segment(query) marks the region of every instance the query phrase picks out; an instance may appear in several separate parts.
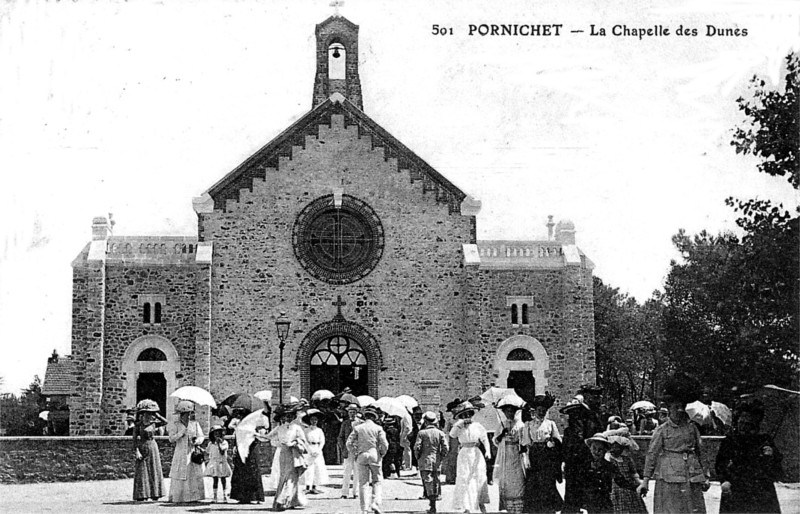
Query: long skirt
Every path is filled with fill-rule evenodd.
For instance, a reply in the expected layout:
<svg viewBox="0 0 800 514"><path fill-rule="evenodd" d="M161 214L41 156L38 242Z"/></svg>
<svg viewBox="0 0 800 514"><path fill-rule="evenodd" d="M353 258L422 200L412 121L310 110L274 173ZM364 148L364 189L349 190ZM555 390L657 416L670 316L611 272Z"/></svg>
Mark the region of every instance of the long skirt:
<svg viewBox="0 0 800 514"><path fill-rule="evenodd" d="M291 447L281 446L279 458L279 477L273 507L280 505L287 509L299 506L303 506L307 503L303 489L300 486L300 476L304 468L296 467L296 461L294 451Z"/></svg>
<svg viewBox="0 0 800 514"><path fill-rule="evenodd" d="M499 510L506 510L511 513L522 512L523 498L525 490L525 474L523 470L522 456L519 452L519 446L516 442L511 444L501 442L499 447L494 478L498 485L499 499Z"/></svg>
<svg viewBox="0 0 800 514"><path fill-rule="evenodd" d="M690 483L686 482L676 483L670 483L660 479L656 481L654 496L654 512L661 514L675 514L679 513L684 514L702 514L706 513L705 503L702 488L702 483Z"/></svg>
<svg viewBox="0 0 800 514"><path fill-rule="evenodd" d="M457 460L459 451L459 442L457 438L449 437L449 451L442 464L442 471L445 475L445 484L455 484L457 473Z"/></svg>
<svg viewBox="0 0 800 514"><path fill-rule="evenodd" d="M135 468L133 498L134 500L157 499L164 496L164 485L162 468L159 450L155 440L150 439L142 442L139 446L139 450L143 457L142 459L135 462Z"/></svg>
<svg viewBox="0 0 800 514"><path fill-rule="evenodd" d="M191 462L187 465L186 480L171 477L169 495L169 502L178 503L185 503L201 501L205 498L205 490L203 465Z"/></svg>
<svg viewBox="0 0 800 514"><path fill-rule="evenodd" d="M263 502L265 498L259 462L259 444L256 440L250 447L248 456L243 464L237 452L234 457L234 464L231 482L230 498L241 503Z"/></svg>
<svg viewBox="0 0 800 514"><path fill-rule="evenodd" d="M640 494L637 493L635 489L629 489L621 487L615 483L612 484L612 493L611 497L614 509L614 514L648 514L645 504Z"/></svg>
<svg viewBox="0 0 800 514"><path fill-rule="evenodd" d="M480 505L489 503L489 496L486 472L486 464L483 453L476 447L465 447L460 449L457 460L457 476L454 493L453 510L460 512L466 510L476 512L480 510Z"/></svg>
<svg viewBox="0 0 800 514"><path fill-rule="evenodd" d="M529 460L531 467L527 472L524 500L524 512L551 513L563 510L563 500L557 488L556 481L561 472L560 466L561 462L557 448L548 448L545 443L533 443L529 449Z"/></svg>
<svg viewBox="0 0 800 514"><path fill-rule="evenodd" d="M319 453L317 456L310 460L309 467L303 475L305 479L305 485L308 487L315 487L320 486L329 482L329 479L323 453Z"/></svg>

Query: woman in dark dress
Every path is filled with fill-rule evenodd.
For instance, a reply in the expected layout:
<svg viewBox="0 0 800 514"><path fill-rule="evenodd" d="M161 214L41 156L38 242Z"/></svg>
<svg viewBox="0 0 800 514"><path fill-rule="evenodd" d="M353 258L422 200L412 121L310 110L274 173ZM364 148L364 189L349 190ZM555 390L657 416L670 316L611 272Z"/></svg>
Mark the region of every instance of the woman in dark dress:
<svg viewBox="0 0 800 514"><path fill-rule="evenodd" d="M592 460L591 452L584 441L593 434L587 434L585 421L585 417L589 412L589 408L583 401L582 397L576 397L559 411L568 416L568 424L564 431L562 448L564 460L564 472L565 488L563 513L579 513L584 503L586 480L583 476Z"/></svg>
<svg viewBox="0 0 800 514"><path fill-rule="evenodd" d="M563 502L555 483L563 481L561 467L562 459L562 443L560 434L555 423L547 417L547 412L554 402L554 397L547 392L545 395L536 395L529 405L533 410L530 422L526 422L520 436L519 443L521 447L527 447L530 467L526 475L523 511L529 513L552 513L562 510Z"/></svg>
<svg viewBox="0 0 800 514"><path fill-rule="evenodd" d="M735 433L725 438L721 444L716 460L715 469L721 484L722 494L720 505L720 513L780 513L780 508L774 484L781 476L781 456L777 449L771 436L759 433L759 427L764 415L763 405L756 399L748 399L736 408Z"/></svg>
<svg viewBox="0 0 800 514"><path fill-rule="evenodd" d="M260 503L265 501L265 497L262 479L262 474L259 463L260 459L260 441L266 441L265 432L270 427L268 405L264 410L264 428L259 428L254 440L249 447L249 453L243 463L238 449L238 445L234 444L233 461L233 470L231 482L230 498L244 504L253 503Z"/></svg>
<svg viewBox="0 0 800 514"><path fill-rule="evenodd" d="M133 499L138 501L149 500L157 500L165 494L160 453L154 437L159 427L167 424L167 420L159 414L159 408L156 402L148 399L138 402L136 409L136 420L132 432L135 455L135 467Z"/></svg>

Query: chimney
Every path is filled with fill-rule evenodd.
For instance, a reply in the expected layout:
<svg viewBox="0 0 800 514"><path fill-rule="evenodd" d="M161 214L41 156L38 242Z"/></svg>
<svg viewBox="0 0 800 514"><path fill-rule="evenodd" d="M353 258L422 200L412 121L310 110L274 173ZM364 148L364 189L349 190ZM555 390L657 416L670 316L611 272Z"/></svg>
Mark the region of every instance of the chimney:
<svg viewBox="0 0 800 514"><path fill-rule="evenodd" d="M553 219L553 215L548 215L548 222L546 223L547 231L547 238L548 242L553 240L553 228L555 224L554 225Z"/></svg>
<svg viewBox="0 0 800 514"><path fill-rule="evenodd" d="M573 222L569 220L560 220L556 226L555 231L555 240L565 245L575 245L575 227Z"/></svg>
<svg viewBox="0 0 800 514"><path fill-rule="evenodd" d="M92 240L104 240L108 239L111 235L112 231L112 224L104 217L94 217L92 224Z"/></svg>

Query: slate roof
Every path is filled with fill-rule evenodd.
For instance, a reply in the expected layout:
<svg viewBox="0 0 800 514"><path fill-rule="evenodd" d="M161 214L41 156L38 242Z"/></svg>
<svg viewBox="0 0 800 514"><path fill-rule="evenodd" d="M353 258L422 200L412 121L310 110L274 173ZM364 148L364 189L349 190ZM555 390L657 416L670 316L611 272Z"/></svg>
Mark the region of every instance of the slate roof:
<svg viewBox="0 0 800 514"><path fill-rule="evenodd" d="M71 356L61 356L57 361L48 363L42 388L42 394L47 395L53 395L72 394L75 390L76 386L73 372L74 373L76 365Z"/></svg>
<svg viewBox="0 0 800 514"><path fill-rule="evenodd" d="M449 213L460 214L460 204L467 195L399 141L352 103L340 95L335 94L327 100L310 111L220 180L206 192L213 198L215 210L224 210L228 199L238 200L240 189L252 189L253 178L266 179L267 169L279 170L279 156L292 158L292 146L305 148L306 136L312 135L318 138L320 125L331 126L331 116L336 115L344 115L345 126L356 126L360 137L371 137L373 148L380 147L384 149L384 159L397 158L399 169L409 170L412 183L418 180L423 182L423 193L434 193L437 202L449 205Z"/></svg>

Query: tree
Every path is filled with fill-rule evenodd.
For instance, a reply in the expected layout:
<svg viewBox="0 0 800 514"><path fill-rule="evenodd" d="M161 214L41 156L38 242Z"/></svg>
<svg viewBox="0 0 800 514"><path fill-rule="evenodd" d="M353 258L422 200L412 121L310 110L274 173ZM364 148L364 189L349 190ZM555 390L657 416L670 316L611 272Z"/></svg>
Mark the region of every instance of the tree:
<svg viewBox="0 0 800 514"><path fill-rule="evenodd" d="M37 375L28 387L22 391L20 395L7 394L0 397L0 428L4 428L7 436L31 436L42 435L44 421L39 418L39 413L45 408L45 399L41 394L41 381Z"/></svg>
<svg viewBox="0 0 800 514"><path fill-rule="evenodd" d="M657 385L669 367L662 353L663 339L661 332L661 306L658 300L649 300L642 306L634 299L603 283L601 279L594 277L595 332L598 383L604 388L605 401L614 411L625 414L632 403L643 398L654 399Z"/></svg>
<svg viewBox="0 0 800 514"><path fill-rule="evenodd" d="M800 261L798 254L798 216L767 200L727 198L726 203L741 215L736 222L743 232L742 237L728 232L714 236L704 231L692 237L681 231L672 239L682 257L682 263L673 261L665 286L664 332L667 339L666 354L680 368L695 375L720 394L735 386L751 389L769 383L791 387L798 386L798 300L800 293ZM770 175L785 177L796 190L799 182L798 158L798 90L797 75L800 65L797 54L787 56L787 72L784 92L767 90L764 81L754 77L752 99L737 99L738 107L749 118L745 125L734 130L732 144L738 153L750 153L762 159L757 169Z"/></svg>

